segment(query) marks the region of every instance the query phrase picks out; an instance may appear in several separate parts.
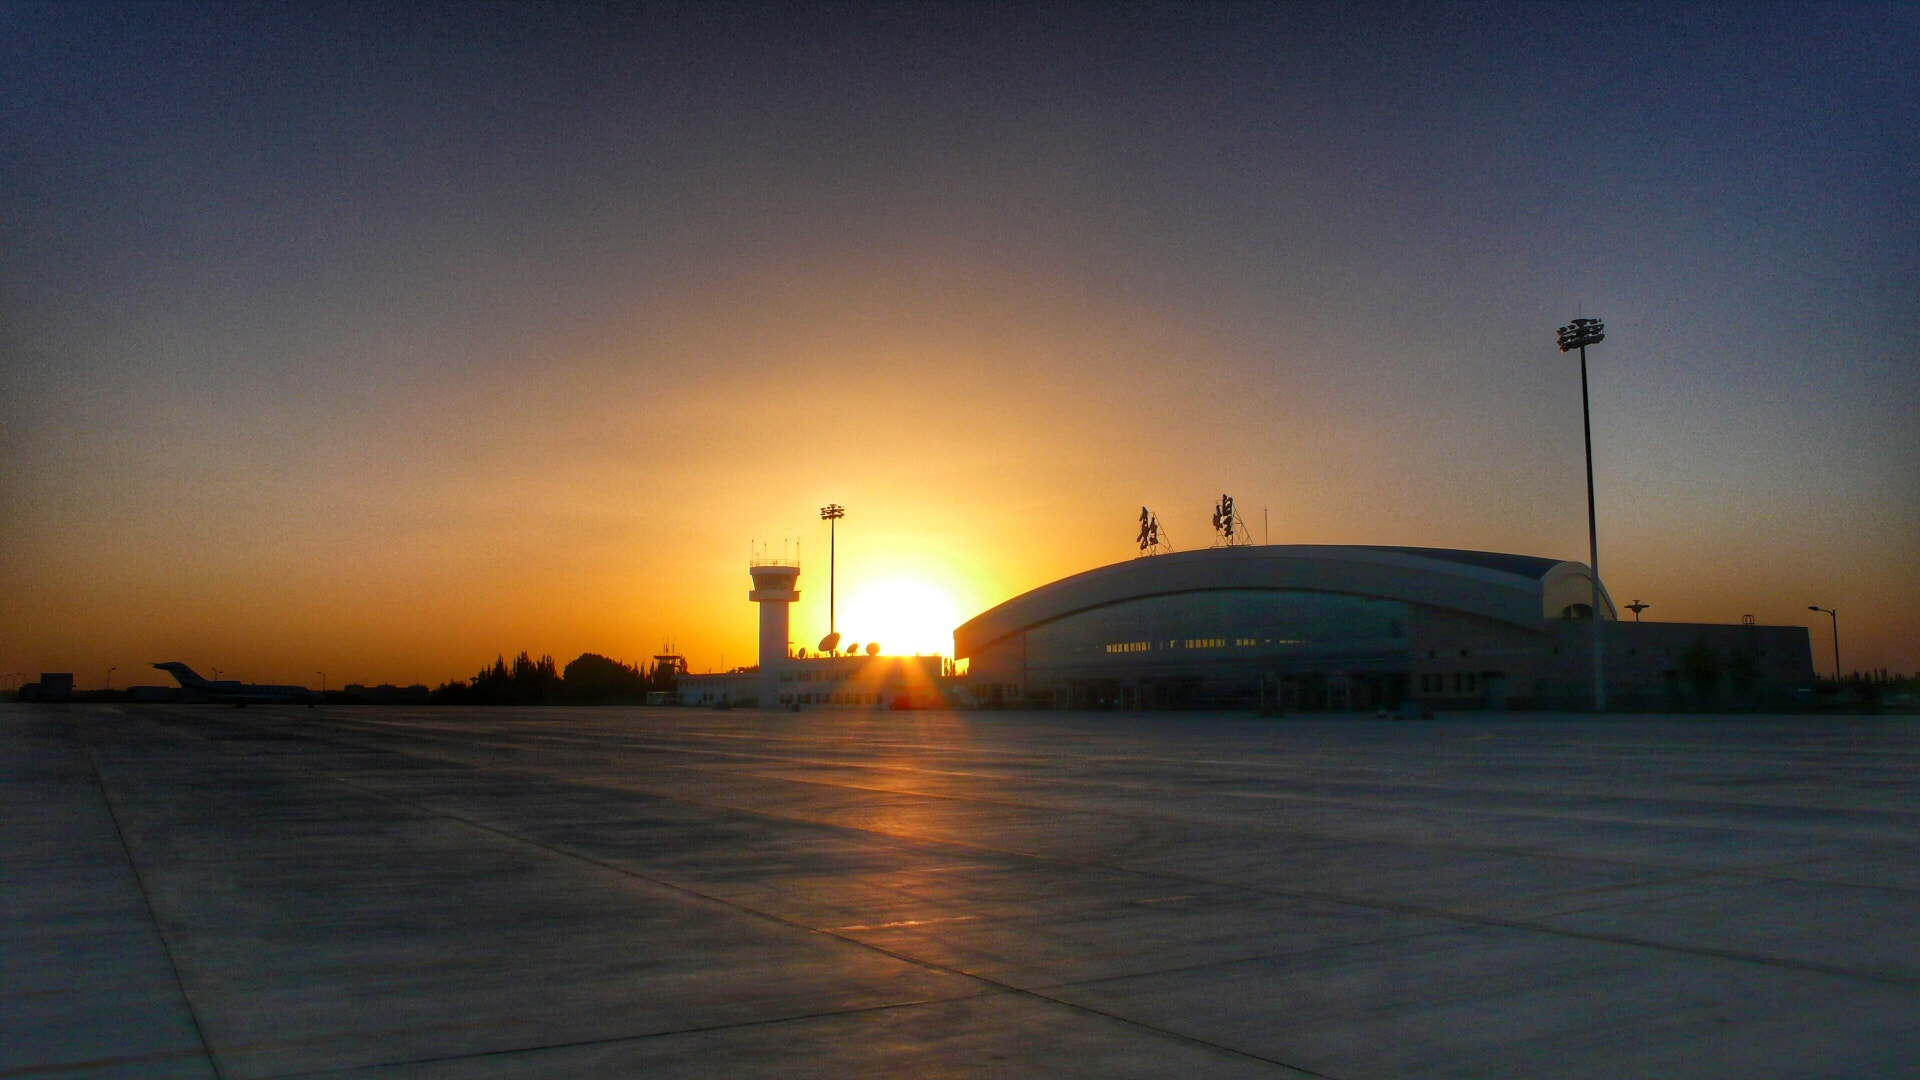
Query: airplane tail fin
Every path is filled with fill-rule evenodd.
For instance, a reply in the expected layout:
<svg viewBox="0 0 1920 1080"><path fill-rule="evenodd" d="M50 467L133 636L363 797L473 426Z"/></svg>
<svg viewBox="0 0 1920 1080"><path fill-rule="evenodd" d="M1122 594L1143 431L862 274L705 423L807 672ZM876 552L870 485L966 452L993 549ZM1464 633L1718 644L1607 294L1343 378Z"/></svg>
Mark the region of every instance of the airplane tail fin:
<svg viewBox="0 0 1920 1080"><path fill-rule="evenodd" d="M172 675L180 686L190 688L203 688L209 685L207 680L200 676L184 663L176 662L166 662L151 665L156 669L166 671Z"/></svg>

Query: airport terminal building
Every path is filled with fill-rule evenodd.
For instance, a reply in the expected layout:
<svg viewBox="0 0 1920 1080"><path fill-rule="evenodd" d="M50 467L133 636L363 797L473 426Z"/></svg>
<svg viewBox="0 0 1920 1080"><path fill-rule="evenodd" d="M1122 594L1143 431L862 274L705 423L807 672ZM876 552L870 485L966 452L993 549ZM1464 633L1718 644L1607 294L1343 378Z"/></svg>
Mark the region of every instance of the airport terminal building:
<svg viewBox="0 0 1920 1080"><path fill-rule="evenodd" d="M1439 708L1583 708L1592 706L1592 634L1600 633L1610 708L1681 708L1711 700L1723 706L1786 707L1805 703L1815 682L1806 627L1620 622L1603 586L1597 624L1591 609L1592 575L1584 563L1482 551L1376 546L1275 545L1225 547L1142 557L1077 574L1009 599L955 630L955 655L971 664L964 683L982 704L1068 708L1194 708L1369 709L1414 704Z"/></svg>

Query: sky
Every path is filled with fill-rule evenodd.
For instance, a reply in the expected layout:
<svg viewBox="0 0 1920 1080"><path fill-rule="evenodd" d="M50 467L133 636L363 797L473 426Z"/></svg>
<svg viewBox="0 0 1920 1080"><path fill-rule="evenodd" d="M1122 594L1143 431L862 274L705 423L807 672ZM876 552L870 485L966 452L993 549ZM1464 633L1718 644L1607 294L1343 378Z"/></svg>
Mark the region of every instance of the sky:
<svg viewBox="0 0 1920 1080"><path fill-rule="evenodd" d="M1579 361L1556 350L1555 330L1576 314L1604 318L1608 337L1588 352L1601 572L1615 598L1649 602L1645 619L1809 625L1822 671L1835 607L1846 668L1920 669L1920 362L1920 9L1909 4L1545 5L36 5L0 1L0 672L74 671L81 686L162 681L145 664L175 659L251 681L440 683L516 651L643 660L671 643L700 671L753 660L749 553L799 544L798 643L827 632L825 503L845 505L836 540L839 629L856 642L882 635L877 595L958 620L1060 576L1131 557L1140 507L1153 507L1176 548L1206 547L1214 501L1230 493L1263 540L1475 548L1587 560Z"/></svg>

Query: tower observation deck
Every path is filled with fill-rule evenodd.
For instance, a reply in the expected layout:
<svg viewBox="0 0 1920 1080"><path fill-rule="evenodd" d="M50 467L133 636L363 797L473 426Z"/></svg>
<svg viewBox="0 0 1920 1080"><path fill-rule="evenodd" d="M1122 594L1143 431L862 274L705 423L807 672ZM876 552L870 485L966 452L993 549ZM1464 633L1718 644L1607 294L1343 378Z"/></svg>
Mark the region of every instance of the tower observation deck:
<svg viewBox="0 0 1920 1080"><path fill-rule="evenodd" d="M778 701L779 676L787 662L790 637L789 607L801 597L796 587L800 569L797 560L754 558L748 567L754 584L747 598L760 605L759 656L759 677L760 701L765 708Z"/></svg>

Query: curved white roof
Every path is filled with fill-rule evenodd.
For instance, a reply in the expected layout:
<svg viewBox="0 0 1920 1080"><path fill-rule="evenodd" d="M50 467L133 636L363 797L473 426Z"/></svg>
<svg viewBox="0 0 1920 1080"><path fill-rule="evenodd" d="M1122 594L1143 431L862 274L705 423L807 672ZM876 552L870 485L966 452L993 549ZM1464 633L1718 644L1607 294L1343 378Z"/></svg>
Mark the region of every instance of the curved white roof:
<svg viewBox="0 0 1920 1080"><path fill-rule="evenodd" d="M1277 589L1328 592L1395 600L1458 611L1529 627L1557 615L1570 603L1588 603L1591 575L1586 564L1527 556L1449 549L1331 545L1271 545L1206 549L1139 558L1090 570L1044 585L987 610L954 631L956 657L966 657L1007 636L1080 611L1149 596L1222 589ZM1602 587L1602 618L1615 618L1614 606Z"/></svg>

